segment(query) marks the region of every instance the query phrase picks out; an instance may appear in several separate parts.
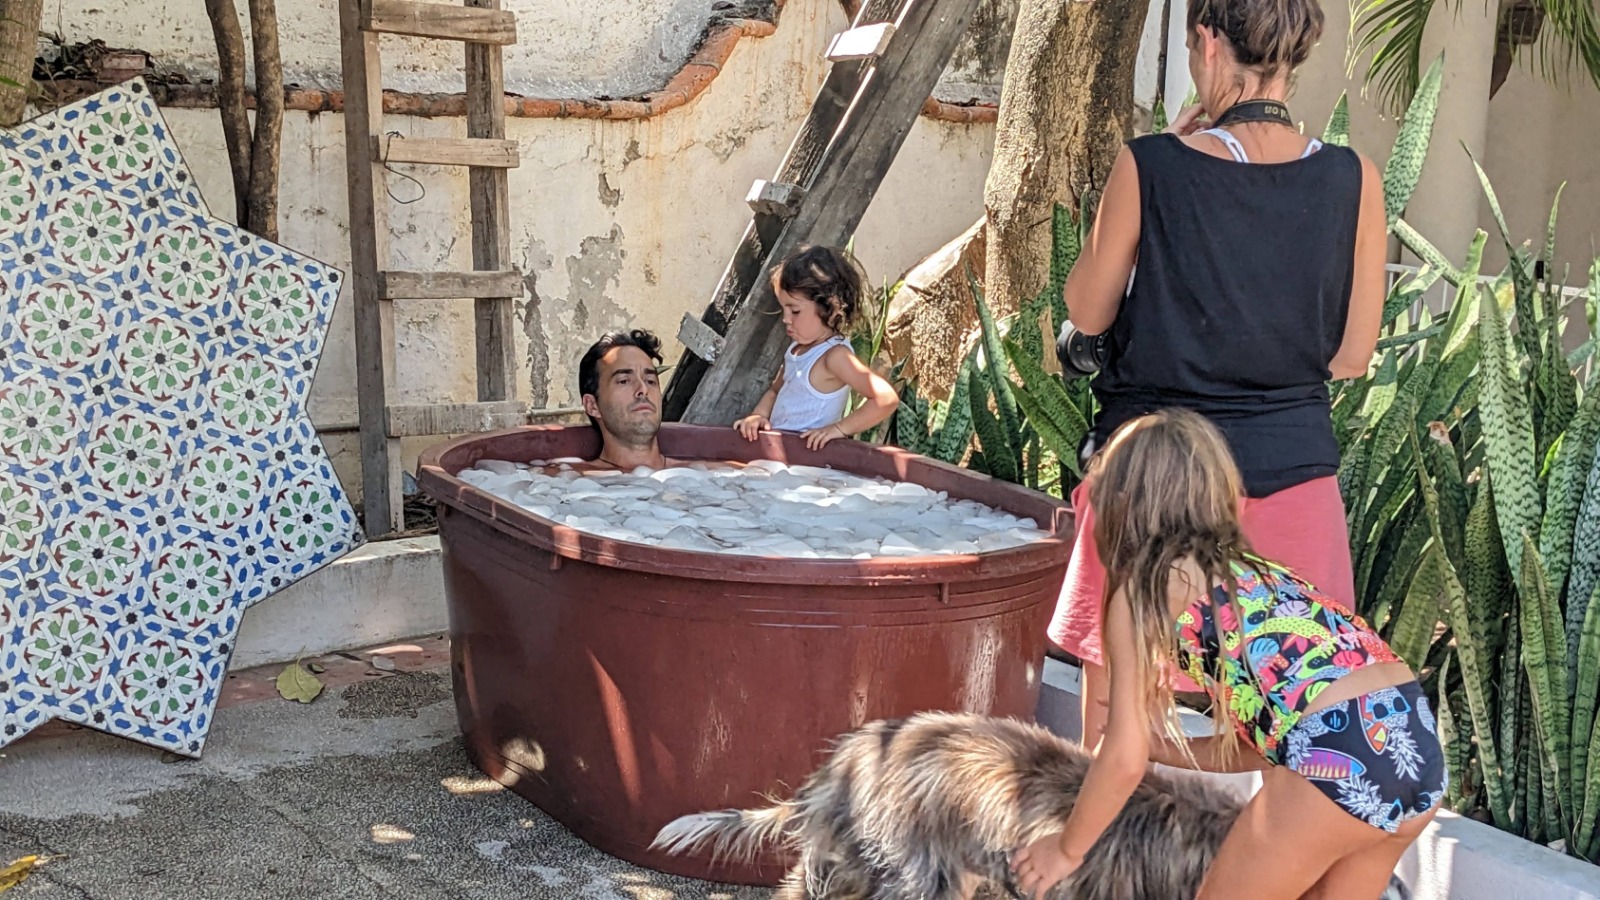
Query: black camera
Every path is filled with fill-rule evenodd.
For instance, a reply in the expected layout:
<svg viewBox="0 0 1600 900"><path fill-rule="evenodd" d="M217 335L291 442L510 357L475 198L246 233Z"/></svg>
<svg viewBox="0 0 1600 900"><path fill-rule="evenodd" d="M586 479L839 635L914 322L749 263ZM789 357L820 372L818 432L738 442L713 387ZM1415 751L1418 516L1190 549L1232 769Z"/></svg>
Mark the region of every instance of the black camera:
<svg viewBox="0 0 1600 900"><path fill-rule="evenodd" d="M1069 320L1062 326L1056 345L1056 353L1062 367L1064 378L1088 377L1099 371L1105 364L1109 351L1109 332L1090 336L1078 330Z"/></svg>

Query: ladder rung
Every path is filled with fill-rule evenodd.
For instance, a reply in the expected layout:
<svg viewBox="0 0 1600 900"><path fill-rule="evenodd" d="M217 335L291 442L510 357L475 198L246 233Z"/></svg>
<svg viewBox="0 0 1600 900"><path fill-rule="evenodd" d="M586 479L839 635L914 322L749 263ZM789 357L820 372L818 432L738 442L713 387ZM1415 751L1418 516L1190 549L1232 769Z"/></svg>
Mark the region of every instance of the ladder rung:
<svg viewBox="0 0 1600 900"><path fill-rule="evenodd" d="M429 272L386 271L379 273L379 294L382 299L447 299L519 297L522 292L521 273L515 270L503 271Z"/></svg>
<svg viewBox="0 0 1600 900"><path fill-rule="evenodd" d="M859 59L875 59L885 51L895 31L895 26L891 23L886 22L853 28L835 35L830 44L826 56L829 61L835 62Z"/></svg>
<svg viewBox="0 0 1600 900"><path fill-rule="evenodd" d="M515 15L510 11L473 8L443 3L411 2L407 0L370 0L370 6L363 18L362 28L367 31L408 35L420 37L488 44L507 45L517 43Z"/></svg>
<svg viewBox="0 0 1600 900"><path fill-rule="evenodd" d="M514 168L520 164L517 141L485 138L410 138L385 141L375 148L375 155L378 159L392 163L407 163L494 168Z"/></svg>
<svg viewBox="0 0 1600 900"><path fill-rule="evenodd" d="M398 438L484 432L526 424L537 418L562 418L574 414L573 410L531 410L525 402L512 400L451 404L396 405L387 407L385 424L388 437Z"/></svg>

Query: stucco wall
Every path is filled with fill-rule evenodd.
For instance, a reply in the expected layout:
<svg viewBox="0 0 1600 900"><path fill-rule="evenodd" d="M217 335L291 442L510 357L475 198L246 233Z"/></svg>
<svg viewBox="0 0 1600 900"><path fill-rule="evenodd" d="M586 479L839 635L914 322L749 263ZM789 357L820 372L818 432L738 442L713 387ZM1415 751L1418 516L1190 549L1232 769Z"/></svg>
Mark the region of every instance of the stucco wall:
<svg viewBox="0 0 1600 900"><path fill-rule="evenodd" d="M703 309L751 213L742 201L753 179L771 177L824 76L827 38L848 23L837 0L789 0L776 35L742 41L715 81L690 105L653 118L621 121L511 118L507 134L521 145L522 165L510 173L513 260L525 274L526 294L518 303L518 397L542 407L574 405L576 359L599 331L625 325L647 327L672 340L683 312ZM892 279L981 215L982 183L988 168L993 127L944 123L922 118L913 129L856 236L856 251L875 283ZM284 242L337 265L348 265L348 223L342 115L290 113L285 118L280 234ZM474 400L471 303L403 300L396 305L398 403ZM406 203L390 202L392 269L471 268L465 170L396 165L422 185L391 174L388 188ZM211 207L224 216L232 210L231 184L216 110L164 110ZM335 425L356 421L353 333L346 295L314 385L312 413L316 422ZM405 137L461 135L463 121L391 115L383 126ZM329 433L330 449L348 488L358 488L355 434ZM407 441L408 457L432 439Z"/></svg>
<svg viewBox="0 0 1600 900"><path fill-rule="evenodd" d="M539 97L632 96L660 88L689 57L714 12L714 0L503 0L503 7L518 14L519 42L504 49L506 88L515 93ZM43 26L69 43L99 39L112 46L140 48L152 54L163 71L181 71L196 81L214 79L217 71L215 46L203 3L168 0L60 0L47 6ZM934 93L939 99L957 103L996 103L1018 0L984 0ZM336 0L277 0L285 82L310 88L337 89L341 81ZM412 92L459 92L463 86L461 48L451 43L390 36L385 39L384 86ZM740 0L732 4L751 16L772 17L775 0ZM241 25L248 41L248 16L241 16Z"/></svg>
<svg viewBox="0 0 1600 900"><path fill-rule="evenodd" d="M709 0L505 0L503 7L518 14L519 42L504 49L507 90L532 96L633 95L658 88L687 60L711 13ZM98 38L113 46L134 47L153 53L160 67L184 71L196 80L216 77L216 50L203 2L166 0L61 0L46 5L44 29L60 33L68 43ZM341 84L337 0L277 0L285 82L332 90ZM455 92L463 89L463 52L460 44L395 36L384 38L384 84L391 89L421 92ZM248 17L241 17L248 40Z"/></svg>

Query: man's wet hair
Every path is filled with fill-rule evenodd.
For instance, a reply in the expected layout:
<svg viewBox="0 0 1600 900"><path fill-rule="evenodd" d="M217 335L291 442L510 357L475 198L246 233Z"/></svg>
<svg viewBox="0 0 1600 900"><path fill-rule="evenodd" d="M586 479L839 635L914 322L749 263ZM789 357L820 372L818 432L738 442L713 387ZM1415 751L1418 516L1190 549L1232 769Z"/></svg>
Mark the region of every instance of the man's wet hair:
<svg viewBox="0 0 1600 900"><path fill-rule="evenodd" d="M651 332L641 329L607 331L586 352L579 363L578 372L580 395L597 395L599 387L599 362L606 353L617 347L630 346L638 348L659 364L663 361L660 339Z"/></svg>

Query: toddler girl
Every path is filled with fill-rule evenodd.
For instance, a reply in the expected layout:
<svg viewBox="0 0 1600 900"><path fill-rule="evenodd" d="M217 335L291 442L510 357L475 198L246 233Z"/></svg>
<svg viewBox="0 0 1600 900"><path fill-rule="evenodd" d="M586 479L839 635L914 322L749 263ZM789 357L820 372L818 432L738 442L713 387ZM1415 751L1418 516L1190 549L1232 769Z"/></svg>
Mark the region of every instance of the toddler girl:
<svg viewBox="0 0 1600 900"><path fill-rule="evenodd" d="M801 432L808 448L816 450L835 439L861 433L888 419L900 402L892 386L858 359L844 333L860 309L865 285L861 271L843 251L829 247L804 247L776 267L772 276L774 290L781 307L784 327L791 341L778 374L751 414L733 425L747 440L753 440L762 429ZM867 401L855 411L845 416L851 389L861 394Z"/></svg>

